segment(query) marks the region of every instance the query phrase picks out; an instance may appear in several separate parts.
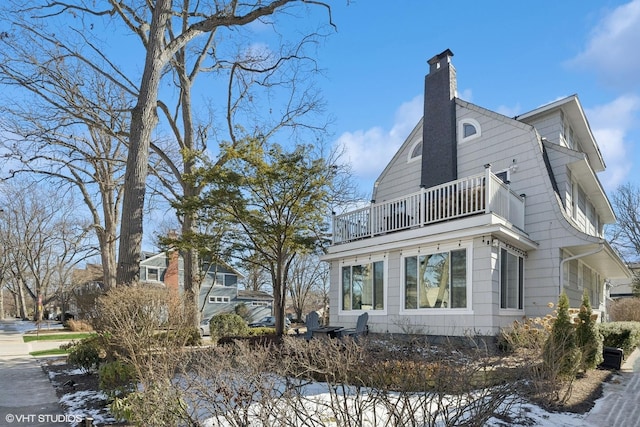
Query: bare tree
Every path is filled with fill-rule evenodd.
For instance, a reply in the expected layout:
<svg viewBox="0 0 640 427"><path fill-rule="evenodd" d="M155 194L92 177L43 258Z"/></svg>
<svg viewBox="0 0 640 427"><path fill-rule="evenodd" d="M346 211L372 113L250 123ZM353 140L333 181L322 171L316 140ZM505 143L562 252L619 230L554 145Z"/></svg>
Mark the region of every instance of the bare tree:
<svg viewBox="0 0 640 427"><path fill-rule="evenodd" d="M145 186L148 170L148 157L152 133L158 121L157 110L158 91L163 72L177 53L193 39L216 31L221 28L230 28L246 25L284 10L297 1L291 0L277 0L269 2L243 3L233 0L226 2L217 2L207 11L190 11L190 2L186 1L174 8L171 0L158 0L151 9L142 9L142 15L138 10L131 7L122 7L122 3L111 0L113 8L109 11L119 17L134 34L138 35L145 48L146 55L137 98L137 102L132 111L123 207L123 214L128 220L122 223L117 277L120 283L133 283L138 279L141 247L143 219L142 211L145 195ZM174 12L186 23L179 33L171 33L170 26ZM309 4L322 4L315 1Z"/></svg>
<svg viewBox="0 0 640 427"><path fill-rule="evenodd" d="M103 269L103 284L106 290L116 285L116 247L124 173L126 146L121 136L128 121L124 112L126 101L119 92L100 76L78 75L60 65L53 70L41 69L40 79L49 83L36 86L30 85L30 77L11 68L12 63L3 63L0 67L6 81L10 79L16 85L35 92L38 96L14 102L8 107L0 108L6 118L0 124L7 136L2 142L5 152L5 160L10 167L9 178L25 174L38 175L59 186L70 187L80 195L91 218L93 229L98 239ZM29 51L23 51L23 61L30 61ZM81 85L87 87L86 93L73 89Z"/></svg>
<svg viewBox="0 0 640 427"><path fill-rule="evenodd" d="M632 183L628 183L620 186L612 196L612 202L617 218L617 222L608 229L612 245L616 247L621 254L629 261L633 261L637 262L640 258L640 188Z"/></svg>
<svg viewBox="0 0 640 427"><path fill-rule="evenodd" d="M171 142L151 142L152 152L160 161L152 161L151 173L163 186L155 191L170 203L197 198L202 192L203 184L194 178L197 168L206 166L210 173L219 173L227 161L233 157L233 152L241 149L247 138L266 140L270 136L287 129L299 132L301 129L324 132L324 123L311 123L308 118L321 111L322 104L318 95L311 85L313 74L318 72L316 61L305 53L322 35L316 32L312 32L290 46L282 44L277 52L270 49L255 49L252 38L236 42L230 54L226 53L217 37L217 27L205 37L192 41L178 50L170 61L171 71L179 91L174 100L175 107L171 108L170 101L161 96L158 103L161 114L171 131ZM203 119L194 112L193 92L197 77L202 74L215 77L223 83L220 92L225 102L218 102L222 111L219 115L210 110L209 116ZM198 250L192 245L183 251L185 271L185 289L188 301L197 303L201 275ZM197 239L199 227L195 213L183 209L179 216L181 223L183 240ZM172 41L189 30L190 23L184 14L183 19L175 21L167 32ZM216 142L221 154L213 159L209 157L207 146ZM219 256L208 253L209 260ZM273 99L284 99L276 104ZM217 104L212 99L208 105ZM266 17L261 20L266 23Z"/></svg>
<svg viewBox="0 0 640 427"><path fill-rule="evenodd" d="M271 280L266 270L256 263L248 263L247 266L246 277L245 275L244 283L245 289L256 291L264 291L268 287L270 288L271 284Z"/></svg>
<svg viewBox="0 0 640 427"><path fill-rule="evenodd" d="M133 283L138 278L143 226L143 211L152 135L159 120L157 110L159 105L164 110L163 103L159 103L159 86L169 67L173 66L181 85L180 104L191 105L190 95L193 74L183 67L190 44L201 38L213 40L213 35L222 29L238 29L255 22L273 29L277 37L285 33L277 30L280 24L277 16L293 17L297 10L304 19L308 14L308 7L318 7L327 11L331 23L329 4L314 0L277 0L264 2L244 3L233 0L202 4L200 2L159 0L153 4L139 0L121 1L111 0L95 3L78 0L63 2L41 1L29 2L29 8L19 1L8 1L4 15L13 26L11 33L3 32L1 38L8 47L24 43L29 39L37 39L35 46L47 45L47 49L57 50L59 55L51 61L44 62L48 67L59 60L72 61L80 68L102 74L134 99L127 135L129 144L122 211L122 223L117 271L117 283ZM117 59L102 47L109 43L100 42L97 28L113 33L112 25L124 27L139 40L145 59L141 74L129 75L117 63ZM237 99L250 99L251 94L244 89L251 82L262 84L259 79L238 79L239 71L260 71L270 76L286 58L284 49L282 57L269 67L248 67L245 60L227 61L231 85L237 88L242 97L225 96L235 108ZM176 109L185 123L183 131L185 147L204 135L195 133L189 110ZM286 103L290 108L283 113L282 124L295 126L291 118L304 114L310 104L302 101L297 107L295 103ZM215 56L223 50L216 45L210 50L206 41L196 58ZM229 109L226 120L230 129L240 129L237 118ZM185 172L198 150L186 151ZM184 196L188 198L196 187L187 187ZM200 69L197 58L190 71ZM224 62L214 60L213 69ZM11 52L6 55L1 59L11 60ZM164 150L154 150L162 156ZM34 64L34 70L43 63ZM189 218L184 226L188 229ZM311 40L303 35L302 40Z"/></svg>
<svg viewBox="0 0 640 427"><path fill-rule="evenodd" d="M293 262L290 271L289 288L290 296L293 308L296 314L296 319L302 319L304 310L310 311L308 307L313 306L311 309L315 310L318 303L323 304L323 297L317 292L322 288L328 272L328 264L321 262L316 254L311 253L309 254L300 254Z"/></svg>
<svg viewBox="0 0 640 427"><path fill-rule="evenodd" d="M87 229L75 215L77 210L71 200L65 198L63 194L52 189L31 184L18 188L5 188L3 196L2 231L0 237L7 252L9 272L16 292L21 300L23 315L26 307L24 300L27 295L35 304L35 320L42 320L42 308L57 297L71 281L71 272L77 265L96 253L91 246L85 245ZM44 193L51 197L45 198Z"/></svg>

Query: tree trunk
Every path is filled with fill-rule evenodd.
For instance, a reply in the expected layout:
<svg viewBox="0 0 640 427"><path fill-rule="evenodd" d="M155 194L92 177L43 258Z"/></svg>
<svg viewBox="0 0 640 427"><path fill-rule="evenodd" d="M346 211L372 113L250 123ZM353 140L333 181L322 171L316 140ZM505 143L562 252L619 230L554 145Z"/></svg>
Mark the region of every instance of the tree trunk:
<svg viewBox="0 0 640 427"><path fill-rule="evenodd" d="M161 76L166 60L163 56L164 32L171 13L171 0L157 0L151 22L144 70L139 95L131 116L131 128L124 187L120 242L116 279L118 284L130 285L138 281L142 247L143 227L143 214L151 135L158 121L156 110L157 106L158 88Z"/></svg>
<svg viewBox="0 0 640 427"><path fill-rule="evenodd" d="M103 273L103 290L106 291L116 286L116 241L115 234L108 231L103 232L99 234L101 253L101 258ZM105 226L109 229L111 225L105 222Z"/></svg>
<svg viewBox="0 0 640 427"><path fill-rule="evenodd" d="M184 283L185 301L187 312L193 315L190 322L195 328L199 328L200 316L200 303L199 299L200 291L200 284L201 280L199 268L199 259L197 249L193 248L188 248L184 254ZM188 212L184 217L183 226L183 232L192 232L194 227L193 214Z"/></svg>
<svg viewBox="0 0 640 427"><path fill-rule="evenodd" d="M27 310L25 296L24 285L21 279L18 282L18 306L19 314L21 319L27 319Z"/></svg>

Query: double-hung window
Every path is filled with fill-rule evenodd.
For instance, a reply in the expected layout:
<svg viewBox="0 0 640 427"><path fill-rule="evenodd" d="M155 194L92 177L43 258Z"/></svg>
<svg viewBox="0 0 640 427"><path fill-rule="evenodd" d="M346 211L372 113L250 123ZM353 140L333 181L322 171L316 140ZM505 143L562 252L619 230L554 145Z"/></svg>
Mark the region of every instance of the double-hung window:
<svg viewBox="0 0 640 427"><path fill-rule="evenodd" d="M500 251L500 305L501 309L512 309L523 310L524 266L524 258L511 252L503 248Z"/></svg>
<svg viewBox="0 0 640 427"><path fill-rule="evenodd" d="M384 261L371 262L371 263L343 266L341 271L342 277L342 303L341 307L343 311L358 310L384 310Z"/></svg>
<svg viewBox="0 0 640 427"><path fill-rule="evenodd" d="M454 250L421 255L410 256L404 257L404 306L405 310L439 308L467 308L467 249Z"/></svg>

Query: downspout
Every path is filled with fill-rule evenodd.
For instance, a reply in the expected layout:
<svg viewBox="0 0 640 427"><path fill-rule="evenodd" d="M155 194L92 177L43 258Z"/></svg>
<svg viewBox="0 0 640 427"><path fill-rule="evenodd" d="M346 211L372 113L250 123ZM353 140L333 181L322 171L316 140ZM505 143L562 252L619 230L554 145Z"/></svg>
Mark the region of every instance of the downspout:
<svg viewBox="0 0 640 427"><path fill-rule="evenodd" d="M564 266L565 262L571 261L577 259L596 254L600 252L604 249L604 244L601 243L599 248L593 250L582 254L563 259L560 264L560 276L559 295L561 294L564 287Z"/></svg>

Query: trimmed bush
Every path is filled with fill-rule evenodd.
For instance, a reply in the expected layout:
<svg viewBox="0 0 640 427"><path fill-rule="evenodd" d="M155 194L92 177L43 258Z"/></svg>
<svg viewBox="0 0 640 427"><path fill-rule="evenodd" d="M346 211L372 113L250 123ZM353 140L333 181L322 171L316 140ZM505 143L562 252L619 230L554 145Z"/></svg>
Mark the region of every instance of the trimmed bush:
<svg viewBox="0 0 640 427"><path fill-rule="evenodd" d="M86 373L90 373L94 368L98 369L100 364L101 358L100 356L105 352L101 344L99 337L95 336L84 339L70 347L70 350L67 358L68 362L82 369Z"/></svg>
<svg viewBox="0 0 640 427"><path fill-rule="evenodd" d="M136 384L136 376L134 367L131 365L121 361L115 360L101 365L99 371L99 388L112 398L123 396L135 390Z"/></svg>
<svg viewBox="0 0 640 427"><path fill-rule="evenodd" d="M210 321L210 330L211 340L215 342L220 338L231 336L247 336L249 332L249 329L243 318L234 313L226 313L213 316Z"/></svg>
<svg viewBox="0 0 640 427"><path fill-rule="evenodd" d="M599 331L596 323L597 315L593 315L587 291L584 291L582 303L577 319L578 321L576 328L576 338L577 344L582 353L581 365L581 369L585 371L591 369L595 369L603 360L603 337Z"/></svg>
<svg viewBox="0 0 640 427"><path fill-rule="evenodd" d="M178 345L191 346L197 346L201 345L202 341L200 334L199 329L191 327L186 327L180 329L167 331L163 331L157 334L156 337L159 343L163 343L168 340L173 342Z"/></svg>
<svg viewBox="0 0 640 427"><path fill-rule="evenodd" d="M236 314L243 318L245 321L250 318L250 314L249 309L245 303L241 303L237 305L236 305L234 310Z"/></svg>
<svg viewBox="0 0 640 427"><path fill-rule="evenodd" d="M572 323L569 311L569 301L567 295L563 292L560 296L557 309L557 314L551 329L551 333L544 346L543 352L544 370L549 380L575 378L581 357L581 351L578 346L575 327Z"/></svg>
<svg viewBox="0 0 640 427"><path fill-rule="evenodd" d="M610 322L608 323L602 323L598 325L598 328L603 337L603 346L610 347L623 348L625 355L629 355L636 348L640 345L640 322Z"/></svg>
<svg viewBox="0 0 640 427"><path fill-rule="evenodd" d="M248 330L247 335L252 336L273 335L277 332L276 331L274 327L254 327L252 328L248 328Z"/></svg>

